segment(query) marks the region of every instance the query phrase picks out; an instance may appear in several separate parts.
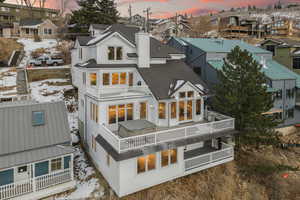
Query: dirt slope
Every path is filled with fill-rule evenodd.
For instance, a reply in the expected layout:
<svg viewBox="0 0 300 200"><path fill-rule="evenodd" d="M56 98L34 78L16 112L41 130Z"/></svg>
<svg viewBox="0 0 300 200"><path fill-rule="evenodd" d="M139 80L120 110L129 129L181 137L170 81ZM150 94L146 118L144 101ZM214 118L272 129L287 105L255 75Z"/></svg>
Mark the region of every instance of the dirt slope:
<svg viewBox="0 0 300 200"><path fill-rule="evenodd" d="M11 54L14 50L19 50L23 49L23 46L15 40L13 39L4 38L0 38L0 48L1 52L0 56L0 60L8 60Z"/></svg>

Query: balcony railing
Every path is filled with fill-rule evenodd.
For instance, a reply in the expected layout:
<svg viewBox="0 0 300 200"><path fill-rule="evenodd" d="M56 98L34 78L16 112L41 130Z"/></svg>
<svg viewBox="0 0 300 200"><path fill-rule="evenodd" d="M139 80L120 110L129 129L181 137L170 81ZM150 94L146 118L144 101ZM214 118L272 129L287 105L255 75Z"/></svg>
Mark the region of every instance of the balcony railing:
<svg viewBox="0 0 300 200"><path fill-rule="evenodd" d="M190 158L185 160L185 169L186 171L199 167L211 164L212 163L220 161L234 156L234 153L233 146L232 146L228 144L222 143L222 149L218 151L216 151L209 153L205 154Z"/></svg>
<svg viewBox="0 0 300 200"><path fill-rule="evenodd" d="M49 174L29 179L18 182L13 183L2 186L0 186L0 200L8 199L19 196L24 195L28 193L39 191L46 188L63 183L67 182L72 180L72 169L68 169L58 172L49 173Z"/></svg>
<svg viewBox="0 0 300 200"><path fill-rule="evenodd" d="M141 135L124 138L120 138L106 127L102 125L98 125L100 126L99 130L100 134L117 152L121 153L125 151L132 150L144 147L151 145L156 145L162 143L168 142L181 139L185 139L197 136L212 134L222 131L229 130L234 130L234 118L227 119L200 124L187 126L183 127L154 132Z"/></svg>

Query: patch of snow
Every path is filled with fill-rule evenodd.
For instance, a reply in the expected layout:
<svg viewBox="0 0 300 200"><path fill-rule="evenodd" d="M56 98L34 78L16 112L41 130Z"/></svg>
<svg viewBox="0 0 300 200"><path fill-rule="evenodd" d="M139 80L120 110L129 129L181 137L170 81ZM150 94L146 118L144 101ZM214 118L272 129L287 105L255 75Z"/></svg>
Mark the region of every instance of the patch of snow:
<svg viewBox="0 0 300 200"><path fill-rule="evenodd" d="M99 184L95 178L93 178L85 182L78 183L76 187L78 188L72 193L68 196L64 198L66 199L84 199L89 198L92 193L96 188Z"/></svg>
<svg viewBox="0 0 300 200"><path fill-rule="evenodd" d="M202 91L206 90L205 89L201 84L196 84L194 85Z"/></svg>
<svg viewBox="0 0 300 200"><path fill-rule="evenodd" d="M78 144L79 142L79 138L76 134L72 133L71 134L71 138L72 144Z"/></svg>
<svg viewBox="0 0 300 200"><path fill-rule="evenodd" d="M174 85L174 90L175 90L179 87L183 85L185 82L184 80L177 80L175 86Z"/></svg>
<svg viewBox="0 0 300 200"><path fill-rule="evenodd" d="M300 50L293 53L296 55L298 55L299 54L300 56L300 51Z"/></svg>
<svg viewBox="0 0 300 200"><path fill-rule="evenodd" d="M107 33L100 35L91 40L86 44L89 45L97 42L112 32L107 32Z"/></svg>

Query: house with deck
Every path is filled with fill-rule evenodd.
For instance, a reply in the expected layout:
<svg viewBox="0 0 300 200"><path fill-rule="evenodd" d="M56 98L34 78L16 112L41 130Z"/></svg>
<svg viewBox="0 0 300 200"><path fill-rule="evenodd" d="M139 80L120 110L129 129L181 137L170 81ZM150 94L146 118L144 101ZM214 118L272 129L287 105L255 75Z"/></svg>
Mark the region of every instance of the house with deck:
<svg viewBox="0 0 300 200"><path fill-rule="evenodd" d="M182 60L185 56L182 52L161 43L147 33L136 28L115 24L110 27L100 35L77 38L72 54L72 82L78 88L79 104L79 124L81 139L94 164L102 174L116 194L121 197L148 188L152 186L234 160L232 137L234 133L234 119L206 109L206 100L209 93L207 86Z"/></svg>
<svg viewBox="0 0 300 200"><path fill-rule="evenodd" d="M299 93L300 83L300 76L279 63L272 59L273 54L270 51L251 45L239 40L238 40L191 38L172 38L168 43L169 45L178 49L184 52L186 56L185 61L209 86L213 86L219 82L217 74L218 70L222 70L223 64L224 64L223 60L234 47L239 46L242 50L246 50L252 54L253 58L257 60L262 66L263 64L262 70L265 74L267 79L268 91L273 93L274 102L274 106L268 113L276 116L280 120L285 121L279 126L286 126L300 123L300 114L296 102L297 90Z"/></svg>
<svg viewBox="0 0 300 200"><path fill-rule="evenodd" d="M66 110L64 102L42 103L38 103L31 101L18 101L14 102L0 103L0 125L1 129L0 140L0 200L9 199L39 199L69 190L75 187L75 183L73 173L73 149L70 145L71 141Z"/></svg>

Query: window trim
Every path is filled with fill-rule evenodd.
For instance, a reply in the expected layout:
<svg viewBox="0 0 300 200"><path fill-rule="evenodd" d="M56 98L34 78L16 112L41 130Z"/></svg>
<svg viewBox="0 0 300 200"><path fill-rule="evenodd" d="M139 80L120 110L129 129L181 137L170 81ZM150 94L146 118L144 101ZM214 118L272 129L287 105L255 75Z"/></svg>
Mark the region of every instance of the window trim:
<svg viewBox="0 0 300 200"><path fill-rule="evenodd" d="M46 118L45 113L45 111L44 110L41 110L37 111L32 111L32 125L35 126L41 126L45 125ZM35 114L37 114L40 113L42 114L42 122L36 122L35 118Z"/></svg>

